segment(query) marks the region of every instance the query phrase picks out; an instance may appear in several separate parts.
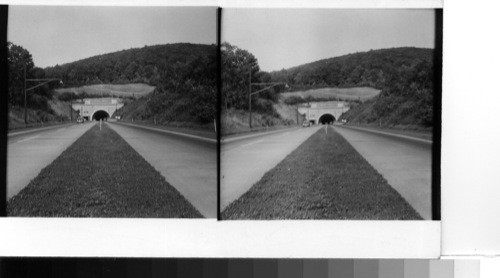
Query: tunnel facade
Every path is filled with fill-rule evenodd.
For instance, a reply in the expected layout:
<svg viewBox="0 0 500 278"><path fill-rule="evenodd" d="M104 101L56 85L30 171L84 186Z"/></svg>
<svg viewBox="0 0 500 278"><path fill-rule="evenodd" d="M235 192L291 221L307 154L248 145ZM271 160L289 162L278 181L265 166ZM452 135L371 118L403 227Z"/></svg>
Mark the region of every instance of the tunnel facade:
<svg viewBox="0 0 500 278"><path fill-rule="evenodd" d="M73 111L78 111L78 116L79 116L86 120L105 120L110 119L114 114L116 117L117 110L123 107L123 103L120 99L114 98L91 98L87 99L84 99L83 102L76 102L72 104Z"/></svg>
<svg viewBox="0 0 500 278"><path fill-rule="evenodd" d="M338 120L343 113L349 110L349 105L347 102L339 101L328 101L326 102L312 102L298 107L298 112L303 115L308 122L315 124L333 124L337 120Z"/></svg>

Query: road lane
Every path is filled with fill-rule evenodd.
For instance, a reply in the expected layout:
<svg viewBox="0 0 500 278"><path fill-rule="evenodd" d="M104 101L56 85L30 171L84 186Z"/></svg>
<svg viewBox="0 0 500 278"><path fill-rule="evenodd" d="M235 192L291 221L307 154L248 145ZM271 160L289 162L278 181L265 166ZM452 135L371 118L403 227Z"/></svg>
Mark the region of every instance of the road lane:
<svg viewBox="0 0 500 278"><path fill-rule="evenodd" d="M26 186L34 178L39 174L41 170L53 161L82 135L93 126L93 123L84 123L86 124L64 126L56 128L45 128L38 130L30 130L30 132L11 133L8 138L7 157L7 198L9 199L15 195Z"/></svg>
<svg viewBox="0 0 500 278"><path fill-rule="evenodd" d="M221 211L251 188L254 184L260 180L266 172L272 169L290 153L321 127L315 126L316 127L287 129L252 135L245 135L238 137L232 137L222 141L221 146L221 198Z"/></svg>
<svg viewBox="0 0 500 278"><path fill-rule="evenodd" d="M335 130L341 134L388 182L391 186L399 192L408 202L424 219L428 220L432 219L431 195L432 157L432 143L423 141L419 139L412 140L401 136L392 136L388 134L379 133L339 126L335 126Z"/></svg>
<svg viewBox="0 0 500 278"><path fill-rule="evenodd" d="M162 174L169 183L173 186L205 217L214 218L217 216L217 152L215 140L212 139L208 140L191 136L183 136L183 134L153 129L147 129L128 124L127 125L109 122L109 126L115 131L147 161L158 171Z"/></svg>

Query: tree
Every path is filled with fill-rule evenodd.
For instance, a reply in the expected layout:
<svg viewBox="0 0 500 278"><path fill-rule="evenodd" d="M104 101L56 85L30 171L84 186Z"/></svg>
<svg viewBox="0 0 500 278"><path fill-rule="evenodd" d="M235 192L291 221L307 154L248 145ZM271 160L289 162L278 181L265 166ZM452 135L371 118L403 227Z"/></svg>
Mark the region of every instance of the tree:
<svg viewBox="0 0 500 278"><path fill-rule="evenodd" d="M12 43L13 42L8 42L7 46L8 50L9 78L9 103L12 105L18 105L23 103L24 99L23 91L24 81L24 70L26 69L27 76L34 67L34 63L31 54L27 50L20 46Z"/></svg>
<svg viewBox="0 0 500 278"><path fill-rule="evenodd" d="M247 101L249 81L249 73L252 77L253 82L257 81L256 75L260 70L257 60L254 55L246 50L236 47L226 42L223 43L221 48L222 64L222 96L223 104L228 106L240 109L247 109L248 106Z"/></svg>

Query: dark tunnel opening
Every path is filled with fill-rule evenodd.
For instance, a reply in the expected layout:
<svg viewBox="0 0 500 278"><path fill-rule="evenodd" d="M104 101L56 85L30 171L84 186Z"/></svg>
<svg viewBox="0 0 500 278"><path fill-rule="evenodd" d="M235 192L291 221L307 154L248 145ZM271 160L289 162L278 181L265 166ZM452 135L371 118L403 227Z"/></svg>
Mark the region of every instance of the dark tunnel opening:
<svg viewBox="0 0 500 278"><path fill-rule="evenodd" d="M318 121L321 124L333 124L335 121L336 120L334 116L330 114L325 114L321 116Z"/></svg>
<svg viewBox="0 0 500 278"><path fill-rule="evenodd" d="M105 111L99 110L101 111L96 111L93 115L92 121L93 120L99 121L101 120L105 121L109 118L109 114Z"/></svg>

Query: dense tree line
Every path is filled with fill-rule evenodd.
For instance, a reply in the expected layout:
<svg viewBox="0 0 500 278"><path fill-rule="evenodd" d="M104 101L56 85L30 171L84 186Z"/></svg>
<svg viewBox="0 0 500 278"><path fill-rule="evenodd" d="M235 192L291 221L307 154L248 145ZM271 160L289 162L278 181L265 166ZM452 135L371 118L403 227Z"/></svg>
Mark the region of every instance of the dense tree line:
<svg viewBox="0 0 500 278"><path fill-rule="evenodd" d="M248 51L225 42L221 46L222 66L222 109L228 109L230 108L248 110L249 104L248 96L250 91L249 86L250 82L255 83L262 83L271 82L272 78L269 73L260 71L258 61L253 54ZM264 91L252 97L252 110L268 114L275 114L273 103L277 102L280 92L285 88L278 86ZM252 93L267 86L263 85L261 86L252 86Z"/></svg>
<svg viewBox="0 0 500 278"><path fill-rule="evenodd" d="M24 48L11 42L7 42L8 55L9 77L8 83L9 89L8 94L9 106L24 106L24 93L23 88L25 83L25 79L45 78L45 71L34 64L31 53ZM26 96L27 108L40 109L52 112L48 103L47 100L52 97L53 87L58 84L50 83L28 91L27 90ZM37 84L29 81L26 84L26 88L28 89Z"/></svg>
<svg viewBox="0 0 500 278"><path fill-rule="evenodd" d="M366 86L381 89L381 94L371 101L356 106L344 116L349 120L365 123L377 122L382 119L387 125L404 124L413 124L427 126L433 126L433 105L434 65L433 60L434 54L432 49L408 48L399 48L375 50L326 59L283 70L270 73L273 81L287 82L295 90L330 87L351 87Z"/></svg>
<svg viewBox="0 0 500 278"><path fill-rule="evenodd" d="M216 45L178 43L163 45L147 46L100 55L62 65L51 67L45 69L48 76L63 78L67 87L95 84L111 84L144 83L157 87L155 91L148 99L147 106L141 118L147 119L153 117L168 121L176 121L181 113L184 121L197 121L203 123L211 122L216 116L216 102L217 98L216 89Z"/></svg>

